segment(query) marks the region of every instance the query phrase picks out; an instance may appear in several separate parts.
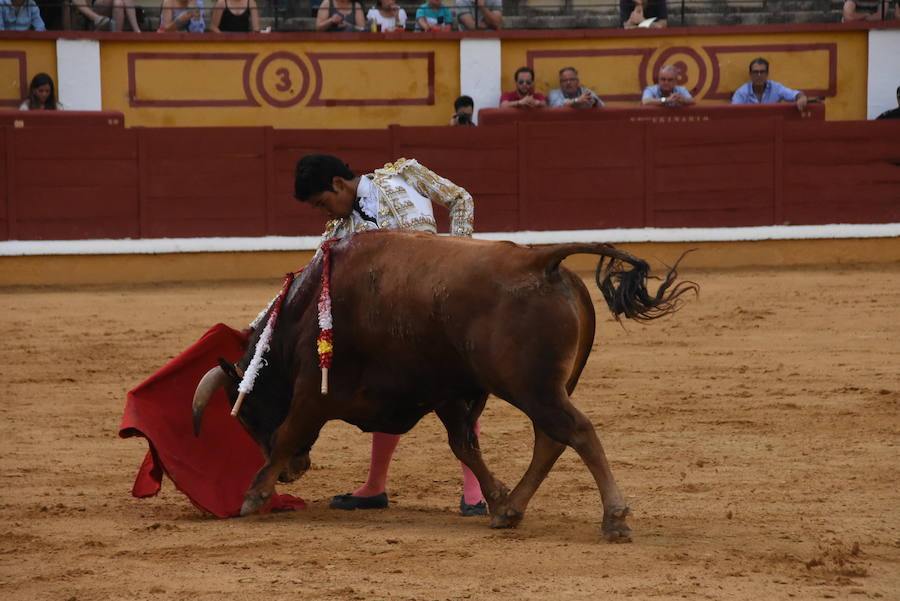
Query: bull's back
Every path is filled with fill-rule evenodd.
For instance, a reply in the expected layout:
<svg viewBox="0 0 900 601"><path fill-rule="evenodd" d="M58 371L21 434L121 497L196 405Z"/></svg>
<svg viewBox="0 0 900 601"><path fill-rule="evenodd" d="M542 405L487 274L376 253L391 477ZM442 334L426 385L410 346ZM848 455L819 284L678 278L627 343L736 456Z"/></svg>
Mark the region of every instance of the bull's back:
<svg viewBox="0 0 900 601"><path fill-rule="evenodd" d="M421 376L421 381L454 386L484 388L496 393L512 375L547 370L572 373L587 312L593 336L593 310L581 280L564 270L556 269L548 275L547 266L535 262L535 250L508 243L442 237L429 234L397 231L380 231L357 235L335 249L332 261L332 293L335 315L335 357L344 337L375 376L403 371Z"/></svg>

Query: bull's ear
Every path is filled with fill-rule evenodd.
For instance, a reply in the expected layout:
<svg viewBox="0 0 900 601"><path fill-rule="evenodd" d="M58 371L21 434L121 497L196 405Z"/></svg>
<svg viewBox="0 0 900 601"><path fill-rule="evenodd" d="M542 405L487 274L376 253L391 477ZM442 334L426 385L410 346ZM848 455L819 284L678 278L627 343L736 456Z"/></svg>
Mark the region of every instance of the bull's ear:
<svg viewBox="0 0 900 601"><path fill-rule="evenodd" d="M219 356L218 361L220 367L227 376L232 380L238 383L241 379L237 372L235 366L231 363L220 357Z"/></svg>

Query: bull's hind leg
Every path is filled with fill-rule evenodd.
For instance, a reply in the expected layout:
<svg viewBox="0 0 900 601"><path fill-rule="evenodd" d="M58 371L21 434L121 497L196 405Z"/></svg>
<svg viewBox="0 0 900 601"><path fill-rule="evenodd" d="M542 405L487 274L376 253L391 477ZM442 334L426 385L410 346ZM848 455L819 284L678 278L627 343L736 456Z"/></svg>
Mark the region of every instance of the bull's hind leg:
<svg viewBox="0 0 900 601"><path fill-rule="evenodd" d="M517 526L523 517L528 503L548 474L553 465L565 449L565 445L553 440L535 425L534 430L535 439L531 463L511 494L510 494L504 507L500 507L496 513L492 514L491 528L511 528Z"/></svg>
<svg viewBox="0 0 900 601"><path fill-rule="evenodd" d="M630 529L625 521L629 511L617 486L601 443L591 422L587 417L571 404L565 391L560 390L553 399L533 400L523 406L529 408L527 412L537 427L541 429L552 439L575 449L594 477L600 493L604 511L602 526L604 536L608 541L625 542L630 541Z"/></svg>
<svg viewBox="0 0 900 601"><path fill-rule="evenodd" d="M508 489L503 483L496 478L483 461L480 451L478 440L474 431L474 424L484 406L484 398L477 407L467 407L461 404L448 403L434 411L445 426L448 436L448 443L455 456L472 471L478 480L485 498L492 514L499 505L505 505Z"/></svg>

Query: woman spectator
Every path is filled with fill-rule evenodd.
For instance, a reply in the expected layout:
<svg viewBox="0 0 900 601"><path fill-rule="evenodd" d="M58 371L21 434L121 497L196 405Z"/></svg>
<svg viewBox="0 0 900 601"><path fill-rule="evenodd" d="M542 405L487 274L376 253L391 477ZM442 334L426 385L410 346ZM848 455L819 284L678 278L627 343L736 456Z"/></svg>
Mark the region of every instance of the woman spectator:
<svg viewBox="0 0 900 601"><path fill-rule="evenodd" d="M364 16L362 5L354 0L323 0L318 10L316 18L316 31L349 32L363 30Z"/></svg>
<svg viewBox="0 0 900 601"><path fill-rule="evenodd" d="M31 29L38 31L45 31L46 28L40 14L40 10L33 0L0 0L0 31L25 31Z"/></svg>
<svg viewBox="0 0 900 601"><path fill-rule="evenodd" d="M203 33L206 28L202 12L203 8L202 0L163 0L162 9L160 15L160 24L158 32L184 32Z"/></svg>
<svg viewBox="0 0 900 601"><path fill-rule="evenodd" d="M404 30L407 19L407 14L405 10L397 5L396 0L376 0L374 7L369 10L366 16L368 22L375 22L379 27L379 31L383 31Z"/></svg>
<svg viewBox="0 0 900 601"><path fill-rule="evenodd" d="M32 78L29 88L29 95L20 106L20 110L63 110L62 104L57 101L53 79L47 73L38 73Z"/></svg>
<svg viewBox="0 0 900 601"><path fill-rule="evenodd" d="M229 5L228 0L217 0L213 10L211 18L210 31L215 33L228 32L241 32L260 33L258 8L255 0L235 0Z"/></svg>
<svg viewBox="0 0 900 601"><path fill-rule="evenodd" d="M108 29L112 31L122 31L126 16L133 32L141 32L137 19L136 10L132 0L96 0L92 3L87 0L73 0L73 5L89 20L93 23L95 30Z"/></svg>

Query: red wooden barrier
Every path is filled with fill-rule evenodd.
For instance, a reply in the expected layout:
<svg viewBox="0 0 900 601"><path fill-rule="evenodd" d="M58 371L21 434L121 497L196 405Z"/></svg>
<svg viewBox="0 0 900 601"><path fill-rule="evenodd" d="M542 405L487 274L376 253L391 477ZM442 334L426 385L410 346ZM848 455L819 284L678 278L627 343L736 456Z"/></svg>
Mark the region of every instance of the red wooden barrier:
<svg viewBox="0 0 900 601"><path fill-rule="evenodd" d="M124 128L124 114L118 111L28 111L0 109L0 127L30 128L35 127L103 127Z"/></svg>
<svg viewBox="0 0 900 601"><path fill-rule="evenodd" d="M526 122L477 128L393 127L382 130L275 130L271 128L146 128L78 127L0 128L0 236L8 240L290 235L317 235L322 231L323 216L293 199L293 172L298 157L310 152L329 152L342 157L360 174L402 156L412 157L468 189L476 199L476 231L500 231L662 227L738 226L793 224L900 222L900 121L852 122L788 121L776 113L760 112L759 117L671 123L603 119L574 122ZM434 211L446 232L446 211Z"/></svg>
<svg viewBox="0 0 900 601"><path fill-rule="evenodd" d="M755 119L778 116L786 120L795 121L808 120L825 121L825 103L809 103L805 112L801 114L794 104L788 103L758 105L698 105L687 107L663 108L637 105L632 107L575 108L564 107L533 109L509 108L483 108L478 111L478 123L482 126L506 125L519 122L570 122L615 121L646 122L659 124L666 123L686 123L710 121L742 119Z"/></svg>
<svg viewBox="0 0 900 601"><path fill-rule="evenodd" d="M13 159L10 171L13 175L7 205L14 218L9 224L10 238L26 240L113 238L141 237L138 219L138 162L135 130L99 127L41 127L30 129L6 129L6 135L12 137L12 148L6 147Z"/></svg>

